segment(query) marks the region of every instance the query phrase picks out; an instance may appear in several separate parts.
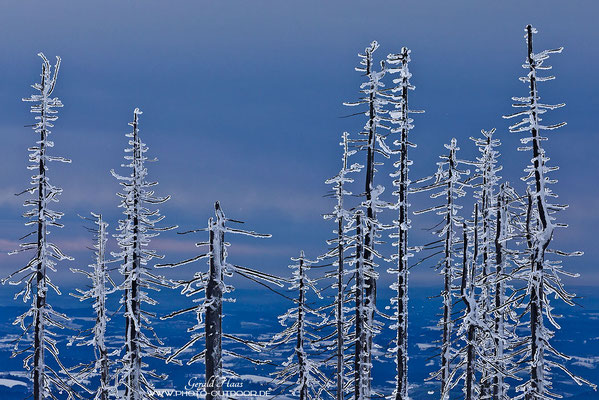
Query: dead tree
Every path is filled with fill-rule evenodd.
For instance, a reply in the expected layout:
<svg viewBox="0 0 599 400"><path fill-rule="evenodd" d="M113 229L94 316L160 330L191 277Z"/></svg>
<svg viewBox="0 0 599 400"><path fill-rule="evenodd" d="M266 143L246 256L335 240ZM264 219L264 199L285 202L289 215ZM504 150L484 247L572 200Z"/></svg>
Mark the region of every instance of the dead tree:
<svg viewBox="0 0 599 400"><path fill-rule="evenodd" d="M376 195L382 193L382 186L376 185L374 181L376 166L380 164L375 161L375 153L388 159L392 151L385 142L386 135L379 130L389 130L391 126L384 124L389 121L388 111L383 107L389 103L387 97L382 93L384 86L382 81L386 71L385 63L381 62L380 72L375 70L373 54L379 46L377 42L373 41L370 46L366 48L364 54L358 54L361 59L360 64L356 71L364 73L367 80L361 86L361 92L363 96L359 101L344 104L350 106L358 106L365 105L369 108L364 113L367 117L367 121L361 134L365 139L354 140L360 150L366 152L365 186L363 206L366 210L365 221L364 244L363 248L365 264L369 271L365 276L364 296L365 318L367 329L363 329L366 341L365 345L368 361L365 369L367 390L365 394L366 398L370 398L371 384L371 359L373 344L373 335L379 331L375 326L376 300L376 282L378 274L374 270L376 265L374 259L376 254L374 251L376 240L380 235L381 225L377 219L377 205L378 199Z"/></svg>
<svg viewBox="0 0 599 400"><path fill-rule="evenodd" d="M417 215L430 212L434 212L444 219L438 224L440 228L434 232L442 239L431 244L435 245L441 242L443 248L441 252L443 256L438 264L444 279L444 287L441 295L443 299L443 315L440 324L443 330L441 345L441 369L435 373L430 378L438 378L441 383L441 400L449 399L451 364L452 356L454 351L452 343L453 321L452 315L453 299L453 289L454 281L458 275L456 271L455 260L458 251L456 247L459 241L456 235L456 231L462 224L462 219L459 215L459 211L462 207L455 201L466 194L463 188L468 184L461 177L469 174L469 170L459 170L460 166L466 163L456 157L458 149L456 139L452 139L450 144L444 147L450 151L448 155L439 157L443 160L437 163L438 170L434 177L434 183L413 190L414 193L436 190L430 198L445 197L445 204L432 207L414 212ZM433 177L429 177L416 182L424 181Z"/></svg>
<svg viewBox="0 0 599 400"><path fill-rule="evenodd" d="M34 255L26 265L2 280L3 284L7 282L12 285L23 285L22 289L15 295L15 300L21 297L25 303L31 300L31 305L26 312L17 317L14 323L22 328L23 333L17 340L13 352L13 357L26 353L23 366L32 372L33 390L33 400L39 400L55 398L54 390L67 393L69 400L77 396L70 384L62 377L61 372L72 378L59 359L55 329L64 329L67 316L54 310L47 300L50 287L57 295L61 294L58 288L50 279L49 272L56 271L56 261L73 259L64 254L57 245L49 241L49 227L64 227L59 221L63 213L49 209L51 203L57 202L62 189L51 184L47 175L48 164L53 161L71 163L67 158L48 155L48 149L55 145L49 138L54 121L58 118L56 109L64 106L57 97L51 97L55 87L60 66L60 58L58 57L52 74L51 64L43 54L38 53L42 60L41 81L31 86L40 92L22 100L34 103L31 107L31 112L36 114L36 123L31 126L39 138L35 145L29 148L29 164L27 168L36 172L31 178L30 187L17 195L28 194L35 196L25 201L23 205L29 209L22 215L27 219L26 226L33 226L36 228L21 238L35 237L34 241L26 241L10 254L33 251ZM48 364L47 353L58 366L58 370ZM25 339L33 332L33 344ZM26 347L21 348L22 342L26 342Z"/></svg>
<svg viewBox="0 0 599 400"><path fill-rule="evenodd" d="M114 170L110 171L123 188L123 193L116 193L121 199L120 207L123 211L125 218L119 221L117 241L121 251L113 254L122 263L118 271L124 276L120 288L124 293L121 303L124 309L126 327L125 342L125 352L116 374L119 384L124 385L126 400L142 400L154 398L154 388L150 378L165 379L166 375L158 374L152 370L147 370L143 357L165 359L170 350L162 342L155 333L151 324L154 313L142 309L143 304L156 305L157 301L150 297L148 290L157 290L169 287L169 282L165 278L154 273L148 263L155 258L164 258L153 250L147 248L151 239L157 236L160 232L174 229L174 226L162 227L157 226L164 218L157 209L152 211L149 207L166 202L171 196L160 197L155 195L154 188L158 182L148 181L145 163L148 159L146 155L148 148L139 135L139 116L143 113L136 107L133 122L129 123L133 130L125 136L129 138L124 157L126 161L122 166L132 171L128 176L117 174Z"/></svg>
<svg viewBox="0 0 599 400"><path fill-rule="evenodd" d="M243 344L253 351L260 352L267 346L261 343L223 332L222 326L223 310L223 301L234 301L224 296L234 288L226 283L225 278L237 274L261 285L272 284L281 287L286 280L254 269L231 264L227 260L225 233L240 234L258 238L266 238L272 236L226 226L226 222L242 223L237 220L226 218L218 202L215 202L215 218L209 218L208 228L184 232L184 234L205 231L209 231L209 242L198 242L196 246L208 246L208 252L177 263L161 264L157 267L172 268L191 263L206 258L210 259L208 272L196 272L192 279L175 281L175 287L181 288L181 294L189 297L204 295L194 300L199 305L176 311L161 318L168 319L193 311L196 316L196 324L187 331L191 334L187 343L168 357L166 361L181 364L179 356L201 339L205 339L205 348L191 357L187 362L188 365L200 361L205 361L206 400L222 400L226 398L222 387L226 374L232 375L236 373L223 365L223 355L246 360L258 365L269 364L270 360L260 360L236 353L223 347L223 340Z"/></svg>
<svg viewBox="0 0 599 400"><path fill-rule="evenodd" d="M547 50L537 53L533 53L533 35L537 31L530 24L526 28L527 57L523 67L529 73L519 79L528 85L529 95L525 97L515 97L513 107L523 109L504 118L522 117L521 121L509 127L511 132L525 132L529 135L521 139L523 146L517 150L532 152L531 165L525 168L526 175L523 179L528 183L529 193L529 202L527 216L527 239L530 270L521 277L527 281L529 297L528 303L530 332L528 354L529 379L516 389L522 393L515 399L537 400L561 397L551 392L551 376L547 373L551 369L560 369L572 378L579 385L591 383L574 375L563 364L569 357L558 351L549 343L555 334L545 325L545 317L556 330L560 328L551 311L548 299L549 295L554 295L569 305L574 305L574 295L566 291L562 284L560 275L577 276L563 270L560 261L550 260L547 255L573 256L582 255L581 251L569 253L550 248L555 229L566 225L556 221L554 214L567 206L550 203L550 197L557 197L549 187L556 180L548 178L548 174L558 168L546 165L549 160L542 146L542 141L548 138L540 136L542 131L552 130L565 126L565 122L549 125L542 125L540 116L550 110L563 107L564 104L551 105L540 102L538 83L554 79L553 76L538 76L538 71L548 70L552 67L544 65L551 54L561 53L562 48Z"/></svg>
<svg viewBox="0 0 599 400"><path fill-rule="evenodd" d="M310 279L307 274L313 262L306 259L303 250L298 258L291 259L297 263L289 266L293 271L289 289L297 291L296 306L291 308L284 314L278 317L280 324L286 328L281 332L275 334L269 344L271 346L277 346L295 344L293 350L281 367L272 374L276 384L280 387L284 385L293 386L291 394L299 397L299 400L321 400L324 392L333 396L328 389L332 382L321 369L321 363L311 358L315 353L319 353L320 349L314 345L323 339L318 332L321 326L321 321L325 316L321 314L320 310L309 306L308 293L312 292L321 299L320 292L316 286L316 280Z"/></svg>
<svg viewBox="0 0 599 400"><path fill-rule="evenodd" d="M114 394L115 390L110 372L110 368L112 364L106 340L107 324L110 320L106 306L107 296L115 291L116 285L108 274L106 263L107 224L101 214L90 213L94 219L90 219L97 227L87 228L94 236L95 242L93 246L94 254L94 263L89 266L92 270L70 269L76 273L81 273L91 280L91 287L87 289L76 289L76 293L70 294L81 301L93 300L92 306L95 313L95 322L93 327L81 332L75 337L71 339L68 345L76 344L78 346L92 346L94 351L94 360L89 363L80 365L72 371L82 382L94 377L99 377L99 383L94 393L94 400L108 400L110 396ZM107 287L110 282L111 288Z"/></svg>
<svg viewBox="0 0 599 400"><path fill-rule="evenodd" d="M391 129L392 134L397 133L401 136L392 143L399 148L394 153L399 153L399 159L393 164L397 171L391 175L396 190L392 193L397 197L396 202L391 208L398 212L398 219L394 221L394 228L396 232L390 235L398 251L390 258L396 262L396 267L388 269L389 273L396 275L396 282L391 285L391 289L396 292L396 296L391 301L394 311L392 329L396 330L394 348L389 350L396 363L396 381L392 399L398 400L407 400L409 395L408 374L408 278L409 272L408 261L413 255L408 245L408 235L410 227L408 194L410 189L409 168L412 162L409 158L408 151L410 147L416 147L408 138L413 121L409 114L424 112L409 109L408 102L408 93L415 88L410 82L411 75L409 71L410 51L404 46L400 54L388 54L387 63L398 67L388 69L389 74L399 73L399 78L392 80L395 85L388 96L390 103L394 105L394 110L389 112L390 122L397 126Z"/></svg>
<svg viewBox="0 0 599 400"><path fill-rule="evenodd" d="M480 272L480 279L476 279L476 287L480 289L480 295L478 299L480 306L480 329L478 333L477 352L481 352L481 360L491 360L495 353L495 342L493 335L495 321L493 317L494 310L493 299L494 288L493 283L494 252L495 226L497 187L501 177L497 174L503 169L498 164L499 152L495 149L500 146L500 140L492 138L495 132L494 128L488 131L481 129L482 137L471 137L478 149L480 154L472 164L475 168L475 172L471 180L476 181L474 195L478 205L477 223L474 227L476 235L480 237L475 253L481 255ZM476 365L481 368L479 372L479 383L480 399L491 399L493 377L495 370L494 366L482 361ZM476 258L474 262L478 265Z"/></svg>
<svg viewBox="0 0 599 400"><path fill-rule="evenodd" d="M347 284L347 276L352 274L345 266L347 262L345 253L351 250L353 239L349 232L354 218L352 212L345 208L345 198L353 194L347 189L347 185L355 181L349 174L360 172L362 165L356 164L349 165L348 159L357 151L349 149L350 141L348 132L344 132L340 145L343 147L342 168L336 176L327 180L326 183L333 186L330 196L336 198L336 204L332 213L326 214L323 218L335 220L336 224L335 238L326 243L333 246L321 259L332 259L336 270L326 274L325 278L334 279L333 289L337 289L334 299L329 305L321 308L323 312L329 311L332 317L326 316L322 327L330 326L333 331L329 336L335 338L335 345L324 345L328 350L335 353L335 373L336 389L335 396L336 400L343 400L348 387L347 382L350 371L346 366L350 341L351 318L347 318L350 311L350 303L353 297L348 293Z"/></svg>

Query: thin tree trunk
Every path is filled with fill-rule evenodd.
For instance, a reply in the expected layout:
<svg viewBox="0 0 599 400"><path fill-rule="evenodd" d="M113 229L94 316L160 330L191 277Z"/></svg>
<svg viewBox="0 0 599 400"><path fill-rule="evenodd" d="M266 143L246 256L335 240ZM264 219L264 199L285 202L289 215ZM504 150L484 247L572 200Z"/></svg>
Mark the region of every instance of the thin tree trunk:
<svg viewBox="0 0 599 400"><path fill-rule="evenodd" d="M133 132L133 165L133 189L133 218L132 222L133 234L131 246L132 247L131 260L131 269L129 272L129 278L131 282L131 288L129 294L129 299L131 318L127 321L129 333L128 336L128 350L131 358L130 363L131 371L129 371L127 388L128 392L127 398L131 400L140 400L141 384L140 374L142 362L139 341L141 325L141 311L139 289L140 291L139 283L141 268L141 254L139 210L140 204L138 183L139 173L137 170L137 161L142 156L140 146L138 134L138 115L134 113Z"/></svg>
<svg viewBox="0 0 599 400"><path fill-rule="evenodd" d="M404 76L402 80L402 104L401 115L404 120L401 130L400 167L399 188L399 203L398 261L397 294L397 330L396 334L397 348L396 360L397 368L397 376L395 400L408 400L408 389L407 366L408 355L407 346L408 314L408 234L408 206L407 202L408 186L408 77ZM404 47L402 51L402 67L408 63L408 49Z"/></svg>
<svg viewBox="0 0 599 400"><path fill-rule="evenodd" d="M543 291L542 280L540 276L542 273L542 263L537 262L538 254L538 248L530 248L534 245L532 237L532 215L533 201L530 192L528 196L527 223L527 235L529 244L529 248L533 251L531 257L531 272L533 281L530 291L530 309L531 315L530 319L531 335L531 387L532 391L527 396L527 400L536 400L540 398L536 395L542 393L544 376L543 371L543 348L540 344L540 338L543 321L542 320L542 305L541 298Z"/></svg>
<svg viewBox="0 0 599 400"><path fill-rule="evenodd" d="M449 385L450 365L450 346L452 325L451 322L452 305L451 294L451 287L453 278L451 261L453 249L453 218L452 214L453 210L453 172L455 167L455 150L451 149L450 152L448 172L447 214L446 219L447 228L444 253L445 257L444 268L444 282L443 305L443 330L441 356L442 360L441 371L441 388L442 400L448 398L447 390Z"/></svg>
<svg viewBox="0 0 599 400"><path fill-rule="evenodd" d="M487 169L483 173L482 192L481 201L482 223L483 240L482 253L482 307L483 317L485 320L490 317L489 314L491 301L490 284L489 280L490 272L490 268L489 264L490 260L489 240L490 236L489 209L490 193L486 189L489 184L488 177L493 167L493 165L483 167ZM486 369L483 369L480 379L480 399L487 399L491 394L491 382ZM487 135L487 146L491 147L491 137ZM488 349L483 346L483 352L487 353ZM475 230L477 229L475 224Z"/></svg>
<svg viewBox="0 0 599 400"><path fill-rule="evenodd" d="M109 373L108 356L108 352L105 343L105 325L107 317L106 314L106 293L105 295L106 281L105 248L106 227L100 214L98 217L98 253L96 271L94 271L96 278L95 284L100 286L101 292L97 295L96 299L97 309L96 326L103 326L101 333L93 332L96 336L98 355L100 362L100 400L108 400Z"/></svg>
<svg viewBox="0 0 599 400"><path fill-rule="evenodd" d="M473 299L473 285L474 273L469 272L468 263L468 243L467 226L465 222L463 224L463 265L461 291L462 299L466 307L466 313L469 314L472 312L472 305L468 299L468 295ZM475 327L471 322L467 331L467 355L465 379L465 400L472 400L474 395L474 389L473 384L475 376L474 361L474 351ZM475 218L475 232L477 222ZM474 269L474 260L473 265L472 269Z"/></svg>
<svg viewBox="0 0 599 400"><path fill-rule="evenodd" d="M300 275L299 290L298 315L297 340L296 349L296 353L298 357L298 361L300 389L300 395L299 400L308 400L308 387L307 382L308 378L306 368L307 368L304 350L304 317L305 294L304 291L304 264L303 251L299 260L299 271Z"/></svg>
<svg viewBox="0 0 599 400"><path fill-rule="evenodd" d="M45 317L46 297L46 268L45 257L46 225L44 216L46 199L45 143L47 132L46 134L45 124L40 133L40 150L39 173L40 177L38 187L38 211L37 234L37 259L36 282L37 286L36 293L36 312L34 316L35 333L34 344L34 400L41 400L45 397L44 394L45 389L44 364ZM42 75L42 91L45 90L46 83L45 78L46 74L43 70ZM41 106L41 121L45 121L45 106Z"/></svg>
<svg viewBox="0 0 599 400"><path fill-rule="evenodd" d="M504 354L504 344L503 340L504 334L504 313L502 309L503 306L502 301L504 292L502 275L503 273L503 264L504 260L503 255L504 249L501 232L505 228L501 225L505 210L505 200L503 197L503 189L497 199L497 218L495 242L496 270L495 295L495 333L496 337L495 342L495 349L496 353L495 358L499 362L498 369L494 372L493 385L493 400L503 400L504 396L504 376L503 378L504 364L503 360Z"/></svg>
<svg viewBox="0 0 599 400"><path fill-rule="evenodd" d="M372 268L373 259L373 255L370 249L374 248L375 235L373 223L376 217L372 202L372 193L374 186L374 181L375 159L374 161L376 135L375 116L375 108L374 104L375 96L373 87L369 96L369 121L367 154L365 188L366 201L368 205L366 216L366 229L364 235L364 246L363 250L364 254L365 267ZM367 355L367 364L363 366L366 368L366 383L368 387L367 393L370 394L371 378L371 355L373 335L371 330L373 326L374 318L374 309L376 305L376 279L370 276L364 276L365 283L364 306L366 313L364 318L367 329L363 330L366 336L365 350ZM367 57L366 75L372 74L372 57Z"/></svg>
<svg viewBox="0 0 599 400"><path fill-rule="evenodd" d="M354 392L356 400L364 400L364 394L365 388L364 384L365 376L365 364L367 360L364 355L367 350L365 331L364 325L365 321L363 295L363 288L365 283L364 274L363 246L362 244L364 239L362 218L360 213L356 213L356 255L355 294L355 306L356 310L355 321L355 351L354 372L355 376L354 383L355 388Z"/></svg>
<svg viewBox="0 0 599 400"><path fill-rule="evenodd" d="M532 25L527 25L527 39L528 61L530 68L530 88L532 121L531 130L533 153L533 161L536 193L535 193L538 215L543 233L541 243L534 243L530 242L533 253L532 266L532 277L533 281L530 298L531 322L531 382L533 390L533 395L528 397L532 400L536 400L537 395L542 395L544 391L544 375L543 368L544 348L541 343L541 332L543 328L542 300L543 292L543 271L544 253L551 239L552 231L547 236L548 224L548 217L544 202L544 179L540 141L538 129L538 116L535 108L537 92L536 83L536 62L533 57L533 44L532 40L533 32ZM532 203L528 206L532 208Z"/></svg>
<svg viewBox="0 0 599 400"><path fill-rule="evenodd" d="M337 387L336 400L344 400L344 395L343 391L344 381L344 325L345 323L343 310L344 294L344 236L343 217L340 215L338 223L338 261L337 282L338 288L336 309L337 317L337 360L336 373ZM343 187L341 186L340 191L340 195L343 196Z"/></svg>

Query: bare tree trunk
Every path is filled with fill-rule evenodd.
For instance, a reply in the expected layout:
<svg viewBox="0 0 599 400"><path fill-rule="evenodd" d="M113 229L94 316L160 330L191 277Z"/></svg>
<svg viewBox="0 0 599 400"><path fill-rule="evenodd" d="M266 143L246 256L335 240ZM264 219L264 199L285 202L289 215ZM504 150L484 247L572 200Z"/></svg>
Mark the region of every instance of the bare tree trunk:
<svg viewBox="0 0 599 400"><path fill-rule="evenodd" d="M205 322L206 342L206 353L205 357L206 369L206 400L222 400L222 393L222 301L223 293L222 282L223 276L222 267L224 247L224 230L219 230L215 231L211 222L210 239L210 246L209 279L206 288L206 298L208 305L206 312ZM214 204L217 212L217 224L222 222L218 221L220 206L218 202Z"/></svg>

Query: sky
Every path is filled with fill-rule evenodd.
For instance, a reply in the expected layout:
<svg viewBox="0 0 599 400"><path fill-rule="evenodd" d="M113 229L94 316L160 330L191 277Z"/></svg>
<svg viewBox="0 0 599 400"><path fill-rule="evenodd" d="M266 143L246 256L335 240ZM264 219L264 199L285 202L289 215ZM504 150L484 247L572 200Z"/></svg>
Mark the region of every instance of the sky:
<svg viewBox="0 0 599 400"><path fill-rule="evenodd" d="M522 190L519 179L530 155L516 152L519 136L507 133L508 122L500 117L511 112L511 96L526 96L526 86L517 80L526 54L523 36L526 23L537 27L536 50L565 46L565 51L549 60L557 79L540 87L543 102L568 104L546 118L552 122L567 121L567 126L550 135L545 147L553 165L559 165L557 191L561 202L572 205L560 218L571 226L555 236L560 248L585 251L585 256L571 262L570 269L583 275L575 285L599 285L597 234L599 211L598 203L599 139L596 117L599 108L596 43L599 36L599 25L595 21L599 6L595 1L453 1L220 1L130 1L76 2L3 1L0 12L0 138L0 274L4 276L21 264L20 258L5 255L28 230L23 226L21 199L13 195L28 186L27 149L37 139L29 127L34 117L21 99L33 93L30 85L39 79L40 59L35 55L42 50L48 58L63 57L55 94L65 103L52 134L55 145L52 153L73 159L70 165L52 165L49 174L52 183L65 189L57 209L65 212L65 228L51 234L77 261L60 266L59 281L68 286L80 279L67 272L68 267L85 265L92 259L86 248L92 243L78 215L101 211L113 230L121 213L115 193L120 189L110 170L119 170L134 108L141 108L141 135L159 161L149 165L149 175L160 183L156 192L173 196L161 209L167 224L177 224L183 230L205 227L217 199L229 217L246 221L248 228L274 235L271 239L232 238L231 256L238 263L286 275L289 259L304 249L310 258L322 253L334 226L321 218L332 206L324 180L336 174L340 166L339 137L344 130L354 134L363 127L364 117L341 118L355 111L342 104L357 99L362 78L354 69L359 61L357 55L373 40L379 41L378 60L406 45L412 52L412 107L427 111L415 117L412 177L418 178L435 172L437 158L452 137L456 137L466 159L476 154L468 138L494 126L502 143L503 176ZM180 236L170 231L152 244L171 262L195 254L194 242L205 238ZM412 270L412 284L423 286L441 284L428 265ZM414 241L422 243L431 237L421 231L427 221L416 222ZM412 199L414 209L427 202L425 196ZM381 172L381 181L390 182Z"/></svg>

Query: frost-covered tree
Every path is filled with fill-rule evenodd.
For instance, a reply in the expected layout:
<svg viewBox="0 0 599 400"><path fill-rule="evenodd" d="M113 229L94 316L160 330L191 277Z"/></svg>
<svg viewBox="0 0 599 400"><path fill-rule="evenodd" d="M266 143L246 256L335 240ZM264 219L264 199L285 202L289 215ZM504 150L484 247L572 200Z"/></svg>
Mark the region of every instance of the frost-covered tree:
<svg viewBox="0 0 599 400"><path fill-rule="evenodd" d="M510 249L510 243L521 240L523 227L521 217L523 209L522 200L511 186L507 182L500 185L496 201L495 240L494 238L495 271L492 280L494 287L494 318L493 329L495 346L492 359L494 366L492 373L492 400L509 400L508 392L509 386L505 378L514 376L516 366L510 351L517 347L519 341L516 329L517 321L516 307L521 298L518 292L512 286L512 282L516 278L518 267L516 259L521 253L515 249Z"/></svg>
<svg viewBox="0 0 599 400"><path fill-rule="evenodd" d="M39 139L34 146L29 148L29 162L28 169L34 171L29 187L18 195L27 193L34 196L25 201L23 205L29 209L22 215L28 220L24 225L35 228L21 238L25 241L12 254L33 251L34 255L24 266L1 281L13 285L22 285L22 289L15 295L15 300L20 296L25 303L31 301L30 307L13 322L24 330L14 346L13 357L25 354L24 367L31 372L33 384L33 400L56 399L57 392L66 392L70 400L76 396L63 374L69 374L59 359L57 344L57 333L54 329L64 329L67 316L54 310L47 300L49 289L60 295L59 288L50 280L49 271L56 272L57 261L73 260L60 250L58 246L49 239L50 227L64 227L59 221L63 213L49 209L52 203L57 202L62 189L51 184L47 175L48 164L53 161L71 163L67 158L48 155L48 150L55 145L49 138L53 124L57 119L57 108L64 106L57 97L51 97L55 87L60 66L60 58L58 57L53 71L50 63L43 53L38 53L42 60L41 81L31 86L39 92L22 101L35 103L31 106L31 112L35 114L36 123L32 125L34 132L39 135ZM57 368L50 364L52 359Z"/></svg>
<svg viewBox="0 0 599 400"><path fill-rule="evenodd" d="M496 210L496 196L497 186L501 178L497 173L501 171L502 167L498 165L499 152L495 149L500 146L500 141L493 138L495 128L489 131L481 130L482 138L471 137L478 149L480 154L473 163L475 170L474 179L479 181L474 185L475 189L474 196L477 202L480 216L476 216L477 222L474 227L477 238L475 253L481 255L480 272L480 280L474 280L476 285L481 290L479 295L481 324L477 346L477 351L481 352L483 360L489 360L493 357L495 350L495 342L492 336L494 322L493 313L494 309L493 300L494 250L495 234L494 234ZM480 372L479 390L481 399L487 399L491 397L492 377L494 373L494 367L485 362L477 364L483 368ZM476 256L473 261L474 265L478 266L478 260Z"/></svg>
<svg viewBox="0 0 599 400"><path fill-rule="evenodd" d="M408 276L409 272L408 261L413 255L408 245L408 234L410 227L408 194L410 189L409 168L412 162L409 158L408 151L410 147L416 147L408 138L413 121L409 114L423 112L409 109L408 102L408 96L409 90L414 90L414 86L410 82L411 74L409 70L410 50L403 46L401 53L388 55L387 64L397 67L387 69L390 74L398 73L399 77L393 80L394 86L388 96L390 103L394 105L394 110L389 112L390 122L395 125L390 131L401 136L392 143L399 149L394 152L399 155L399 159L393 164L397 171L391 175L396 190L392 193L397 197L395 204L391 208L398 211L398 218L393 224L396 232L390 235L398 252L390 257L397 265L393 268L389 268L388 272L396 275L397 279L390 287L397 294L391 301L393 309L393 317L394 322L390 327L396 331L394 343L394 348L389 349L390 354L395 360L397 370L395 388L391 398L397 400L408 400L408 377L407 373L408 349L407 341L408 335Z"/></svg>
<svg viewBox="0 0 599 400"><path fill-rule="evenodd" d="M159 267L173 268L194 262L205 258L209 259L209 270L205 272L200 271L195 273L192 279L176 281L175 286L181 288L181 294L190 297L201 295L193 300L197 305L170 313L161 319L169 319L190 312L196 314L196 324L187 330L191 334L189 341L168 357L167 362L181 363L178 357L203 338L205 342L204 349L196 353L187 361L187 365L204 360L206 369L206 400L225 400L222 387L226 374L235 376L235 372L223 366L223 356L246 360L258 365L269 363L268 360L255 359L223 347L223 340L246 345L251 351L260 352L265 348L264 344L227 333L222 330L223 301L234 301L233 298L223 297L235 289L225 282L225 278L236 274L262 285L269 284L283 286L284 279L254 269L231 264L227 260L225 233L240 234L258 238L266 238L272 235L233 228L226 225L226 221L239 223L242 221L226 218L218 202L215 202L215 218L209 218L208 228L184 232L191 233L208 230L210 241L197 243L197 246L208 246L208 252L177 263L160 264Z"/></svg>
<svg viewBox="0 0 599 400"><path fill-rule="evenodd" d="M99 383L93 397L94 400L108 400L109 396L114 394L114 386L111 382L112 378L110 371L111 361L108 347L106 341L107 324L110 320L106 305L107 295L113 292L116 286L109 275L106 266L106 256L107 230L108 225L100 214L91 213L93 217L93 222L96 227L87 228L94 236L95 242L93 246L94 254L94 263L89 265L91 270L71 269L74 273L81 273L91 280L91 286L87 289L77 289L72 295L82 301L91 300L93 309L95 313L95 322L93 327L82 332L70 341L69 346L74 343L78 346L93 346L94 360L87 364L83 364L74 370L73 374L83 381L99 376ZM111 288L106 287L110 282Z"/></svg>
<svg viewBox="0 0 599 400"><path fill-rule="evenodd" d="M325 219L333 219L336 223L335 238L328 241L328 245L335 245L321 258L326 259L333 259L333 265L338 268L325 276L334 279L332 287L336 292L334 299L330 305L322 307L323 312L329 311L333 317L324 322L323 326L331 325L332 331L329 336L334 338L334 343L325 342L325 347L335 353L335 379L336 387L335 396L336 400L342 400L350 382L349 376L345 374L350 371L346 366L349 356L348 351L352 341L349 339L352 319L348 315L352 308L350 303L353 298L347 287L347 276L351 274L345 266L347 262L345 253L351 250L353 239L349 232L354 220L352 211L345 208L345 198L353 194L346 187L355 180L348 175L360 172L362 166L358 164L349 165L348 158L356 152L349 149L349 135L346 131L342 137L343 141L339 144L343 147L342 168L336 176L327 180L326 183L333 186L331 195L337 200L333 212L325 215Z"/></svg>
<svg viewBox="0 0 599 400"><path fill-rule="evenodd" d="M321 325L320 321L324 316L309 306L308 293L311 291L319 297L321 297L320 293L316 286L316 281L309 278L307 274L312 262L306 259L302 250L299 257L291 260L297 263L290 266L293 271L289 289L297 292L296 306L291 308L284 314L279 317L279 322L286 329L274 335L270 345L275 346L294 344L293 350L281 367L273 374L276 385L289 387L293 386L290 393L302 400L321 399L324 393L330 393L328 389L332 382L320 368L320 363L311 357L320 350L313 343L322 340L318 332Z"/></svg>
<svg viewBox="0 0 599 400"><path fill-rule="evenodd" d="M442 242L442 257L438 264L444 279L444 287L441 295L443 299L443 313L440 325L443 329L441 344L441 369L431 376L440 380L441 384L441 399L445 400L449 398L451 362L455 350L452 343L453 321L452 315L454 292L454 280L459 276L455 262L457 257L459 240L457 236L457 231L462 225L462 218L458 214L462 206L457 204L457 199L466 195L464 188L467 184L462 177L469 174L469 170L461 170L460 168L465 162L457 158L457 142L455 138L445 148L449 151L448 155L440 156L442 161L437 163L438 169L434 177L434 182L413 190L414 193L434 190L430 197L434 199L440 197L445 197L445 203L414 212L416 215L433 212L442 217L442 221L438 224L439 228L435 232L441 239L431 244L435 245ZM420 181L430 179L426 178Z"/></svg>
<svg viewBox="0 0 599 400"><path fill-rule="evenodd" d="M527 282L528 305L530 334L528 338L527 364L530 372L529 379L516 388L521 393L516 399L536 400L562 397L551 392L552 382L551 369L562 370L578 384L590 384L589 382L572 374L563 363L570 358L556 349L549 343L555 334L546 323L546 318L555 329L561 328L554 318L548 296L553 295L570 305L574 305L573 301L574 295L566 291L561 282L561 276L578 276L564 270L559 260L550 259L549 255L570 256L582 255L581 251L570 253L551 249L550 245L556 228L567 226L556 221L555 213L567 207L552 203L551 198L557 197L548 186L556 181L547 175L558 168L547 164L549 160L541 143L548 138L541 136L542 131L552 130L565 126L565 122L549 125L542 124L541 114L564 106L564 104L551 105L540 102L538 83L554 79L554 76L539 76L537 72L552 69L544 63L551 54L561 53L562 48L533 53L533 34L537 32L530 24L526 28L527 57L523 67L529 73L519 79L528 85L529 95L525 97L515 97L513 106L521 110L504 118L522 117L521 121L511 126L509 131L517 133L523 132L529 135L521 139L523 146L517 150L532 152L531 164L525 169L527 175L522 179L528 183L529 199L528 205L526 234L529 257L529 269L523 277Z"/></svg>
<svg viewBox="0 0 599 400"><path fill-rule="evenodd" d="M381 225L377 218L377 205L379 201L377 197L382 191L382 186L376 185L374 180L376 168L380 163L375 161L375 153L377 153L388 159L392 151L385 142L386 135L382 132L390 130L388 112L385 107L388 103L388 97L383 93L385 85L382 80L386 72L385 62L381 62L381 67L379 71L375 70L373 55L380 45L375 40L365 50L364 54L358 54L361 59L359 67L355 68L357 72L363 73L367 80L361 84L362 97L356 102L343 103L348 106L367 106L367 111L357 113L367 115L367 122L360 134L363 138L355 141L360 151L366 152L365 178L365 186L363 207L366 211L365 220L364 245L362 249L364 253L365 267L370 271L365 274L364 296L365 318L366 330L364 328L368 361L366 368L368 392L370 391L371 381L371 358L373 347L373 337L377 330L375 326L376 300L376 285L377 275L374 271L375 265L374 258L376 254L374 250L377 237L380 237Z"/></svg>
<svg viewBox="0 0 599 400"><path fill-rule="evenodd" d="M460 297L464 307L456 335L462 346L456 345L456 357L457 361L451 368L449 379L450 390L454 388L459 382L463 381L463 391L465 400L480 399L490 399L489 394L482 387L488 383L481 377L491 374L495 367L495 360L492 355L493 348L489 349L485 342L494 338L492 327L485 314L494 310L484 310L485 303L482 297L487 293L484 287L489 279L484 273L484 266L480 263L482 244L480 238L481 229L479 223L480 217L479 204L475 203L472 222L470 226L464 220L462 229L463 235L462 267L460 291Z"/></svg>
<svg viewBox="0 0 599 400"><path fill-rule="evenodd" d="M124 311L126 325L125 340L125 351L117 371L118 384L124 386L126 400L154 399L152 378L163 379L167 377L150 370L143 359L147 357L165 359L170 349L165 347L154 331L151 323L156 314L141 308L145 305L154 305L158 303L149 294L150 290L158 291L164 287L169 287L169 282L163 277L153 272L153 267L148 264L154 259L163 257L154 250L148 248L150 241L162 231L175 228L157 226L164 218L157 209L150 209L155 205L165 203L171 196L162 197L155 195L154 188L158 182L149 181L146 165L148 148L139 135L139 116L143 113L136 107L133 122L129 123L133 132L126 134L129 146L125 150L125 164L121 164L131 172L127 175L121 175L112 170L112 174L119 182L122 187L122 192L116 194L122 199L119 207L123 209L124 219L119 221L117 239L120 251L113 254L122 263L118 271L124 276L120 287L124 293L121 301Z"/></svg>
<svg viewBox="0 0 599 400"><path fill-rule="evenodd" d="M474 163L476 184L474 195L480 211L479 223L475 224L479 244L474 252L481 257L480 263L476 256L474 262L480 269L479 278L474 280L475 286L479 290L478 303L480 314L479 326L477 332L476 352L480 354L479 361L475 365L477 369L479 398L486 399L502 400L506 398L509 385L505 382L505 377L515 377L511 357L506 351L517 344L517 334L514 323L514 308L517 303L518 295L511 287L511 281L518 268L510 268L510 264L516 264L511 260L518 254L508 250L507 244L510 240L520 238L522 205L517 193L506 182L498 188L501 178L498 174L503 168L498 164L500 140L494 138L495 128L489 131L481 130L482 137L471 137L480 153Z"/></svg>

